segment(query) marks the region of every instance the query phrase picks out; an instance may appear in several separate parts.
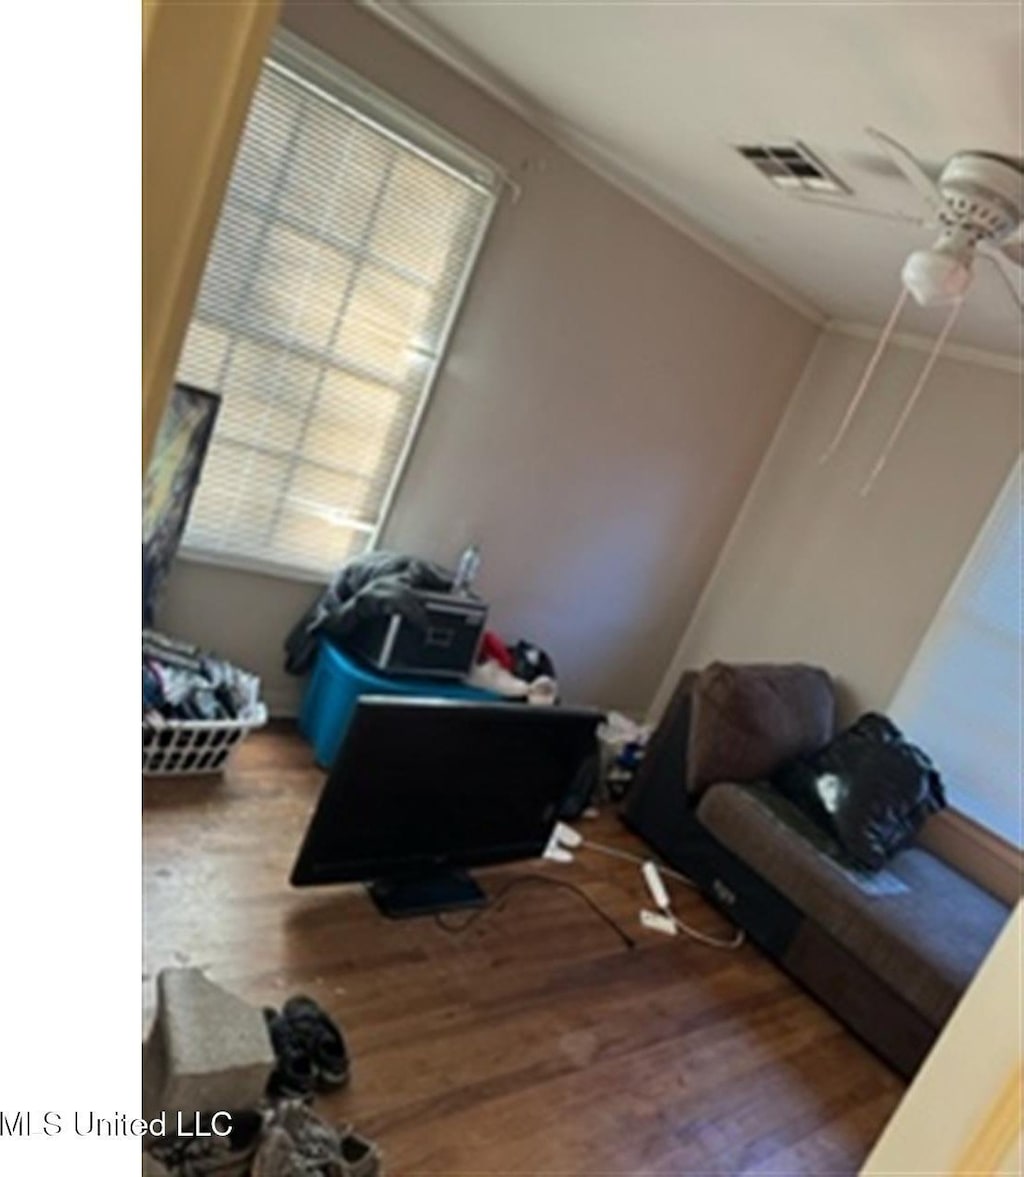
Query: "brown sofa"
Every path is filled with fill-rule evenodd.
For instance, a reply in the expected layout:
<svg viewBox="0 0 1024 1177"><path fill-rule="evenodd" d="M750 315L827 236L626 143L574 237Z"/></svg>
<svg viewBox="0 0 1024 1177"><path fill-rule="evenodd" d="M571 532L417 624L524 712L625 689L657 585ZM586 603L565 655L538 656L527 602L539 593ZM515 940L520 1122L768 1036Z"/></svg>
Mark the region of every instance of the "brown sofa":
<svg viewBox="0 0 1024 1177"><path fill-rule="evenodd" d="M828 835L765 781L788 760L820 750L834 734L836 700L828 673L808 666L732 666L716 663L699 673L685 674L650 744L623 818L672 865L694 879L706 895L774 959L900 1072L911 1076L923 1059L1010 914L1004 904L918 845L902 850L881 870L870 874L844 865Z"/></svg>

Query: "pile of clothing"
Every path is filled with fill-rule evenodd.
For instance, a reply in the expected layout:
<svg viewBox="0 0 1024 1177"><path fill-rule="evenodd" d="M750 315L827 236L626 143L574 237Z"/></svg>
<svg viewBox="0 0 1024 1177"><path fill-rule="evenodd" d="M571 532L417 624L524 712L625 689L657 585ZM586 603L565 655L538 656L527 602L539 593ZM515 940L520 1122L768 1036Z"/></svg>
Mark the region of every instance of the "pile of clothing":
<svg viewBox="0 0 1024 1177"><path fill-rule="evenodd" d="M539 647L524 640L508 646L494 631L489 630L483 636L477 662L466 679L469 684L492 691L507 698L542 704L558 703L559 693L553 664L549 655Z"/></svg>
<svg viewBox="0 0 1024 1177"><path fill-rule="evenodd" d="M378 1146L346 1124L333 1125L316 1114L307 1098L269 1102L265 1108L232 1112L229 1135L215 1135L213 1116L209 1113L199 1116L198 1127L206 1136L172 1137L154 1144L143 1155L143 1177L380 1177L381 1155Z"/></svg>
<svg viewBox="0 0 1024 1177"><path fill-rule="evenodd" d="M260 701L260 681L258 677L190 644L168 637L153 630L142 630L142 653L143 718L148 721L171 720L201 721L230 720L258 723L265 717L265 709Z"/></svg>

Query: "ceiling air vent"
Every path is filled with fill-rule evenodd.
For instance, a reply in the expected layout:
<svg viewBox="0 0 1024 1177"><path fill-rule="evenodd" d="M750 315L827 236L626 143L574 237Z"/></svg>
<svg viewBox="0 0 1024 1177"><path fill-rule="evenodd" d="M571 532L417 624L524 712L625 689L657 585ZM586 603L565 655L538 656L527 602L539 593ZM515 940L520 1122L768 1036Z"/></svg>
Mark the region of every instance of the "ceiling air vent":
<svg viewBox="0 0 1024 1177"><path fill-rule="evenodd" d="M819 194L850 195L853 191L845 184L802 143L795 141L787 144L739 146L735 149L772 183L778 187L791 190L802 190Z"/></svg>

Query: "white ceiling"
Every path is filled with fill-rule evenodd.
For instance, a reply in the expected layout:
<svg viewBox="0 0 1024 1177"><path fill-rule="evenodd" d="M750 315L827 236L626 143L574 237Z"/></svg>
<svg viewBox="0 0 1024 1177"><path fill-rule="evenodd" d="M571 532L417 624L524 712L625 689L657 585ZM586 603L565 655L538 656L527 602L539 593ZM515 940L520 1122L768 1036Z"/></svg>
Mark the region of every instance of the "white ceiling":
<svg viewBox="0 0 1024 1177"><path fill-rule="evenodd" d="M776 189L733 151L734 144L802 140L868 204L917 212L914 193L900 176L882 171L863 126L875 125L909 145L922 159L937 166L955 151L971 147L1022 156L1021 15L1019 3L890 3L885 0L780 4L765 0L657 3L629 0L612 3L458 0L388 0L376 4L447 58L511 97L546 130L726 246L731 256L768 276L828 317L870 323L883 322L898 290L899 270L908 251L928 243L928 233L903 225L800 204ZM1021 315L989 266L981 264L953 339L1015 356L1021 350ZM900 329L934 335L943 311L912 309Z"/></svg>

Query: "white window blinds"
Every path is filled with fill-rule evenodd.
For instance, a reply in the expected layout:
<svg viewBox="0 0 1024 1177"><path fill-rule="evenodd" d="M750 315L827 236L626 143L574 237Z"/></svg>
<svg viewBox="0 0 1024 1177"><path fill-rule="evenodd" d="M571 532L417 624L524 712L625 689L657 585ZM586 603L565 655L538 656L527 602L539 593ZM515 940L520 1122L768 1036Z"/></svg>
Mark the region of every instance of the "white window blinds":
<svg viewBox="0 0 1024 1177"><path fill-rule="evenodd" d="M278 567L325 573L370 544L382 520L494 203L494 182L485 165L291 37L278 45L263 69L239 150L179 366L178 379L221 394L221 408L183 543L186 551Z"/></svg>
<svg viewBox="0 0 1024 1177"><path fill-rule="evenodd" d="M948 788L952 805L1016 846L1022 847L1022 608L1022 480L1020 460L934 620L891 705L892 714L906 734L932 756Z"/></svg>

